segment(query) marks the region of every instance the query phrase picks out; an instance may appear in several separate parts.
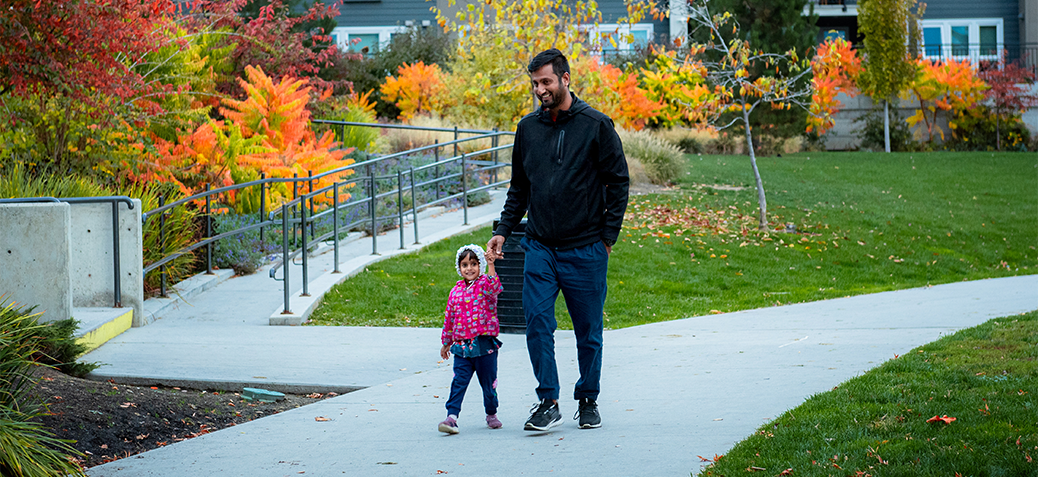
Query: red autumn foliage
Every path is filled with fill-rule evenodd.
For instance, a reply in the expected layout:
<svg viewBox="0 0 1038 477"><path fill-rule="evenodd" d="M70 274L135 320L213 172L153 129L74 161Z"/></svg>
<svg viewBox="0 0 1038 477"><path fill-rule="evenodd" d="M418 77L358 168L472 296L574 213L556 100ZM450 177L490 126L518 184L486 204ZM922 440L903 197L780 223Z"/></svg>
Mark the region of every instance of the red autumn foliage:
<svg viewBox="0 0 1038 477"><path fill-rule="evenodd" d="M1031 107L1038 106L1038 95L1029 93L1024 85L1035 81L1035 74L1013 63L1002 64L997 67L987 68L979 73L980 78L988 85L989 89L985 91L985 98L991 102L996 116L998 126L1015 115ZM998 149L1001 150L1001 133L996 130L996 141Z"/></svg>
<svg viewBox="0 0 1038 477"><path fill-rule="evenodd" d="M64 94L84 100L96 93L125 99L140 94L145 87L161 89L163 85L145 85L140 75L130 70L132 62L157 49L166 39L156 25L175 12L175 3L171 0L85 0L77 1L5 0L0 11L0 94Z"/></svg>
<svg viewBox="0 0 1038 477"><path fill-rule="evenodd" d="M280 0L275 0L261 8L258 16L250 21L238 13L247 4L249 0L195 0L189 8L191 28L197 31L227 29L233 32L225 41L237 44L231 56L234 67L232 78L246 77L246 66L259 67L274 79L279 80L286 77L307 78L316 89L324 90L339 86L336 82L320 79L317 75L322 68L331 66L340 53L334 44L317 51L306 46L307 42L331 42L330 32L294 32L293 28L308 22L325 18L333 18L339 15L339 10L334 6L316 3L303 15L296 17L287 16ZM237 97L244 97L244 91L235 79L220 84L217 88L220 92Z"/></svg>

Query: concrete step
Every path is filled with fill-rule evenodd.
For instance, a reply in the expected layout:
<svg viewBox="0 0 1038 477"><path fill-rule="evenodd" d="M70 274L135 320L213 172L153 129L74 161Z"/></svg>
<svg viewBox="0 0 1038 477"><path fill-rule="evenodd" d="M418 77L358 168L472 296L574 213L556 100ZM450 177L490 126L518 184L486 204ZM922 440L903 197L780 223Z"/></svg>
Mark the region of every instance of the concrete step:
<svg viewBox="0 0 1038 477"><path fill-rule="evenodd" d="M72 317L79 321L79 327L76 333L77 342L87 345L87 352L91 351L130 328L133 320L133 307L115 308L73 308Z"/></svg>

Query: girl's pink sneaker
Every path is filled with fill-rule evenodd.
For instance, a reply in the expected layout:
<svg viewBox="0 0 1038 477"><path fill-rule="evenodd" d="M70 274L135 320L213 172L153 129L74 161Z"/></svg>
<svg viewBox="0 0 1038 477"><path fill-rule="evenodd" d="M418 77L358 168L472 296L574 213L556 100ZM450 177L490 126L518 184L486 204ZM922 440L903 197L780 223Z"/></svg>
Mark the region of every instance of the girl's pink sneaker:
<svg viewBox="0 0 1038 477"><path fill-rule="evenodd" d="M449 434L459 434L459 429L458 425L456 421L453 417L448 416L443 422L439 423L438 428L439 431Z"/></svg>
<svg viewBox="0 0 1038 477"><path fill-rule="evenodd" d="M486 420L488 427L492 429L497 429L502 428L503 425L496 415L495 413L491 415L487 415Z"/></svg>

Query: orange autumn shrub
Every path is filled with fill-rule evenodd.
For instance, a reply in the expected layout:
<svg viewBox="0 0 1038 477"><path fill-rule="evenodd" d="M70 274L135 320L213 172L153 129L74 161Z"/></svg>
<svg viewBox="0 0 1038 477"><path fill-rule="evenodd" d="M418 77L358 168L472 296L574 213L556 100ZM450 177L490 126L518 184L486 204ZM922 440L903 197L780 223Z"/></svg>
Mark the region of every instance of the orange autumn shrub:
<svg viewBox="0 0 1038 477"><path fill-rule="evenodd" d="M665 107L661 102L650 99L647 92L640 87L637 75L633 73L626 73L614 66L600 63L593 57L584 56L576 59L573 65L582 73L578 77L580 84L575 87L575 91L578 96L591 102L593 106L612 118L623 128L635 130L644 129Z"/></svg>
<svg viewBox="0 0 1038 477"><path fill-rule="evenodd" d="M806 131L816 133L821 137L834 126L833 116L843 104L835 98L840 91L853 97L858 93L856 86L857 79L862 69L861 60L848 42L841 38L829 38L819 46L811 64L813 72L812 85L812 95Z"/></svg>
<svg viewBox="0 0 1038 477"><path fill-rule="evenodd" d="M402 111L398 119L409 120L418 114L429 113L437 110L437 100L444 91L440 69L437 64L426 65L421 61L411 64L405 63L398 68L398 77L388 76L380 89L386 100L394 103Z"/></svg>
<svg viewBox="0 0 1038 477"><path fill-rule="evenodd" d="M955 118L963 114L969 114L975 105L984 99L984 91L988 88L968 59L961 60L949 59L938 61L919 59L919 72L915 79L909 86L907 93L919 101L920 107L907 121L911 127L921 123L927 135L927 142L933 142L935 130L944 140L944 132L937 124L938 116L942 111L949 113L948 127L956 130Z"/></svg>
<svg viewBox="0 0 1038 477"><path fill-rule="evenodd" d="M246 67L248 80L238 79L249 96L243 101L228 99L223 100L226 107L219 108L222 114L236 124L240 125L246 138L261 137L261 144L273 151L265 153L242 156L237 166L253 169L270 177L290 178L294 175L305 177L310 171L315 175L348 165L354 161L341 159L351 150L338 150L333 131L327 131L319 138L309 127L310 113L307 106L312 89L306 85L308 80L287 77L276 83L259 68ZM353 172L347 172L324 177L314 184L315 189L331 185ZM287 191L275 188L274 202L290 197Z"/></svg>
<svg viewBox="0 0 1038 477"><path fill-rule="evenodd" d="M174 142L152 137L153 146L136 145L145 155L140 168L130 174L130 178L138 182L156 180L176 183L186 195L198 193L207 185L216 188L258 178L262 174L276 178L306 177L311 171L314 175L349 165L353 161L341 159L351 151L338 149L334 134L329 131L318 137L309 127L310 113L307 108L311 91L305 79L285 78L276 83L258 68L247 67L248 80L239 80L248 95L244 101L225 99L220 110L227 121L210 121L178 136ZM268 188L268 204L274 206L292 197L289 187L282 182ZM353 171L347 171L314 181L316 189L341 180ZM232 192L224 199L233 207L238 208L239 194Z"/></svg>

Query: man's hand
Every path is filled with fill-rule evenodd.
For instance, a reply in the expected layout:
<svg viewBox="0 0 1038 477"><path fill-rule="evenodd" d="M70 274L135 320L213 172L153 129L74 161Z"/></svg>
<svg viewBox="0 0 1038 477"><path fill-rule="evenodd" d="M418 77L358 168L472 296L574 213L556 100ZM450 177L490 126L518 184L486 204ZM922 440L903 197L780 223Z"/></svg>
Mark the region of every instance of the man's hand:
<svg viewBox="0 0 1038 477"><path fill-rule="evenodd" d="M605 246L607 252L607 256L610 255L611 255L612 246L608 245L603 242L603 243Z"/></svg>
<svg viewBox="0 0 1038 477"><path fill-rule="evenodd" d="M504 258L503 257L502 247L505 241L504 237L500 235L494 235L488 242L486 248L488 257L492 256L496 259Z"/></svg>

